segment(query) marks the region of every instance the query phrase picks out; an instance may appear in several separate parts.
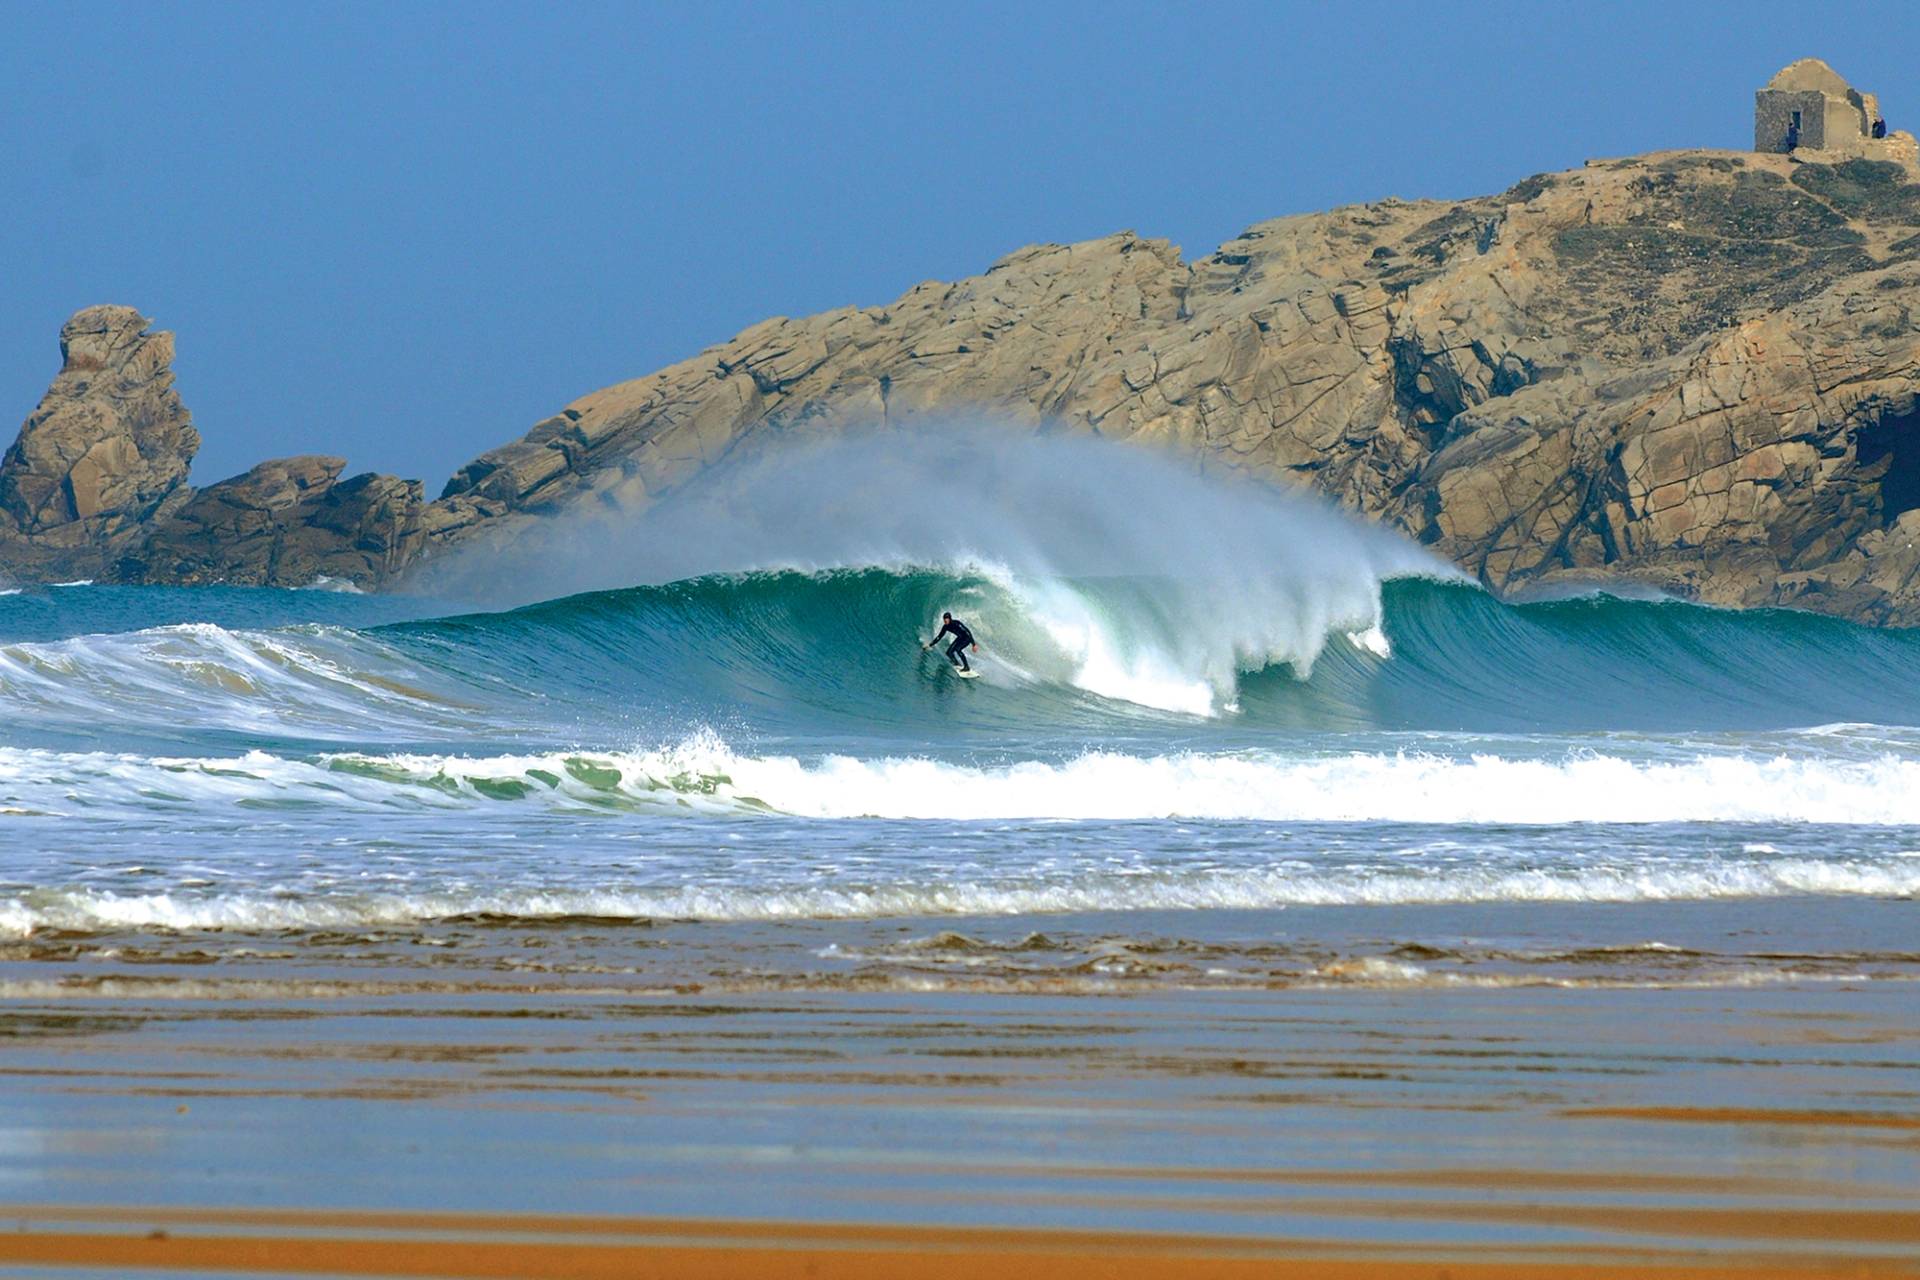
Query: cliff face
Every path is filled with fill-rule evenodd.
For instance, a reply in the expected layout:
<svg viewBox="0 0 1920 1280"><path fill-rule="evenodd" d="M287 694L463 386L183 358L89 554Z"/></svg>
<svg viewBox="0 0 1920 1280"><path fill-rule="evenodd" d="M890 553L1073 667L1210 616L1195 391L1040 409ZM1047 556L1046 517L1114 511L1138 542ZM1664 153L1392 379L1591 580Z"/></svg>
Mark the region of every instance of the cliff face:
<svg viewBox="0 0 1920 1280"><path fill-rule="evenodd" d="M970 281L919 286L888 307L768 321L684 364L594 394L460 471L430 516L430 540L511 536L518 520L586 503L631 513L728 451L780 433L968 415L1175 446L1211 465L1315 487L1356 510L1397 525L1501 591L1575 579L1631 579L1724 604L1790 603L1876 621L1920 621L1913 536L1920 532L1920 325L1920 186L1891 162L1805 164L1786 156L1692 152L1629 159L1531 179L1498 196L1452 204L1394 201L1263 223L1192 265L1165 244L1124 234L1091 243L1022 249Z"/></svg>
<svg viewBox="0 0 1920 1280"><path fill-rule="evenodd" d="M1501 591L1543 589L1572 580L1635 580L1726 605L1789 603L1878 622L1920 622L1920 322L1920 187L1903 165L1863 159L1811 164L1787 155L1687 152L1633 158L1529 179L1501 195L1456 203L1391 201L1262 223L1198 262L1135 235L1020 250L969 281L922 284L888 306L764 322L689 361L590 395L459 470L435 503L390 477L341 482L332 460L290 460L187 497L179 479L141 516L168 471L138 472L111 535L100 524L64 543L123 539L112 559L130 579L287 582L316 571L374 586L422 570L453 545L511 540L531 522L564 510L626 519L721 456L793 433L968 418L1159 444L1190 452L1200 464L1312 487L1414 536ZM19 512L46 511L85 433L14 477L45 404L0 472L0 502L18 530L6 547L48 548L56 526L28 526Z"/></svg>

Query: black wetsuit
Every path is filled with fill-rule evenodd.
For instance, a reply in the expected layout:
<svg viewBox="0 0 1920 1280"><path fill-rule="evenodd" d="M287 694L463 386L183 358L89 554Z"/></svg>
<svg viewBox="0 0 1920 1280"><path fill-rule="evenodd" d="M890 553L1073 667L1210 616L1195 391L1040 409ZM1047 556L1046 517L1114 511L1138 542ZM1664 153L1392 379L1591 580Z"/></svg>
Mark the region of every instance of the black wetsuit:
<svg viewBox="0 0 1920 1280"><path fill-rule="evenodd" d="M948 618L931 643L937 644L941 638L951 633L955 638L946 651L947 659L963 670L971 670L963 651L966 647L975 644L974 638L966 626L956 619Z"/></svg>

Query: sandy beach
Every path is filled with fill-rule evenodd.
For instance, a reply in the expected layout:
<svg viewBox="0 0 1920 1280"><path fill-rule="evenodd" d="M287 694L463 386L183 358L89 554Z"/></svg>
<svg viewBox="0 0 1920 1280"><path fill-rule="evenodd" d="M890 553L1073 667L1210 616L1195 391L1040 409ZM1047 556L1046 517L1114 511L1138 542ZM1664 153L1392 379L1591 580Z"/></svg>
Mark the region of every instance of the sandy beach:
<svg viewBox="0 0 1920 1280"><path fill-rule="evenodd" d="M324 974L280 961L52 964L45 958L6 965L0 1165L0 1264L23 1274L316 1274L370 1276L835 1276L1025 1274L1381 1278L1880 1276L1920 1275L1920 990L1905 982L1735 988L1373 985L1231 992L1142 988L1105 994L794 990L792 977L715 993L501 978L442 965L381 987L335 962Z"/></svg>
<svg viewBox="0 0 1920 1280"><path fill-rule="evenodd" d="M1708 1259L1680 1250L1588 1249L1569 1259L1528 1254L1528 1250L1456 1247L1416 1259L1406 1250L1359 1253L1337 1243L1287 1240L1233 1242L1191 1237L1030 1231L970 1231L687 1221L370 1214L7 1210L20 1227L0 1242L0 1264L228 1273L430 1277L687 1277L929 1277L1048 1274L1074 1279L1160 1275L1185 1280L1284 1275L1310 1280L1583 1280L1628 1275L1665 1280L1776 1280L1781 1276L1896 1277L1916 1274L1913 1261L1810 1251L1783 1256L1734 1254ZM1902 1239L1915 1242L1910 1220Z"/></svg>
<svg viewBox="0 0 1920 1280"><path fill-rule="evenodd" d="M0 39L0 264L0 721L0 1280L1920 1280L1920 96L1920 6L1800 3L1031 5L197 1L77 6L15 0Z"/></svg>

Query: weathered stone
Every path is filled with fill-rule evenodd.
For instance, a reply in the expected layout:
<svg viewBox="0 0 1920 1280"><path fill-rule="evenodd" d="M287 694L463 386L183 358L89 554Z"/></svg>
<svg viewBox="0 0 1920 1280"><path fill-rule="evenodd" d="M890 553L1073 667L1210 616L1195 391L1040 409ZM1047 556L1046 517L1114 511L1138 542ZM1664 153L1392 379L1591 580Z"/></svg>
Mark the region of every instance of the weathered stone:
<svg viewBox="0 0 1920 1280"><path fill-rule="evenodd" d="M1784 67L1755 96L1755 151L1779 153L1804 152L1811 158L1863 157L1889 160L1912 166L1916 157L1916 143L1912 133L1887 130L1876 95L1856 90L1819 58L1804 58Z"/></svg>
<svg viewBox="0 0 1920 1280"><path fill-rule="evenodd" d="M309 456L270 461L197 493L172 518L154 529L143 546L116 566L116 577L139 581L305 586L323 578L369 585L382 583L409 561L418 550L422 496L418 483L368 473L340 482L344 461L337 458Z"/></svg>
<svg viewBox="0 0 1920 1280"><path fill-rule="evenodd" d="M4 545L15 573L45 573L110 544L139 579L296 582L320 572L372 585L419 571L460 545L504 545L553 511L629 520L720 458L798 435L971 419L1193 450L1204 467L1308 486L1411 535L1502 592L1575 578L1628 578L1720 604L1788 603L1876 621L1920 622L1920 272L1920 182L1902 165L1861 158L1674 151L1537 176L1498 196L1452 203L1390 201L1261 223L1197 262L1134 234L1017 250L972 280L918 285L888 305L767 321L678 365L586 396L458 471L437 503L391 477L338 478L338 464L287 459L188 498L178 476L133 535L98 536L153 464L114 423L120 403L79 386L95 370L170 377L152 337L136 359L124 329L89 321L70 350L57 451L32 421L0 477L0 508L24 533Z"/></svg>
<svg viewBox="0 0 1920 1280"><path fill-rule="evenodd" d="M66 540L108 550L140 535L142 525L180 497L200 438L172 385L172 334L147 332L148 320L130 307L99 306L80 311L61 331L62 368L0 465L0 516L22 535L43 535L67 525Z"/></svg>
<svg viewBox="0 0 1920 1280"><path fill-rule="evenodd" d="M218 582L301 585L323 576L375 587L403 569L419 552L422 499L417 483L369 475L340 483L343 459L307 456L270 461L196 493L185 480L200 439L172 383L172 335L146 333L147 320L132 308L101 306L78 312L62 330L63 368L0 467L0 565L11 577L88 578L130 582Z"/></svg>
<svg viewBox="0 0 1920 1280"><path fill-rule="evenodd" d="M1920 430L1867 463L1854 436L1911 409L1920 374L1919 287L1890 246L1920 232L1920 185L1847 165L1802 166L1787 157L1674 152L1528 181L1525 201L1397 202L1264 223L1190 266L1165 245L1131 236L1017 251L974 280L917 287L888 307L766 322L690 361L575 402L565 468L554 466L547 424L464 471L425 533L428 557L488 524L495 540L538 513L586 501L635 513L719 457L795 430L831 430L861 422L904 423L955 412L1198 450L1223 467L1314 486L1361 512L1395 523L1503 591L1577 570L1627 576L1717 601L1830 603L1806 588L1807 563L1855 554L1858 539L1901 514L1895 473L1920 475ZM1920 603L1902 577L1871 599L1844 597L1863 617L1920 620ZM490 488L479 477L504 469L514 478Z"/></svg>

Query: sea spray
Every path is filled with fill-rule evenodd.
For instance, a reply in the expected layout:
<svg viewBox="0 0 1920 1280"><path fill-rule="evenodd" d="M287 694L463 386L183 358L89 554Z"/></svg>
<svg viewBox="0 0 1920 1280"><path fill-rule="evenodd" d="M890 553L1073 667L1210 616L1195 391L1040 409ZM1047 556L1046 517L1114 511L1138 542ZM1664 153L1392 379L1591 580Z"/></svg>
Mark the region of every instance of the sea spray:
<svg viewBox="0 0 1920 1280"><path fill-rule="evenodd" d="M991 577L1023 600L1079 686L1107 697L1204 715L1232 699L1236 674L1283 663L1306 673L1330 635L1378 627L1380 582L1398 575L1460 576L1395 532L1369 525L1304 491L1285 491L1241 477L1200 474L1192 459L1096 439L1023 434L986 425L958 424L944 430L869 431L825 437L769 436L705 471L641 513L601 511L532 526L513 547L455 559L428 574L438 587L514 600L727 572L881 568ZM1114 594L1091 599L1074 584L1091 580L1154 584L1120 612Z"/></svg>

